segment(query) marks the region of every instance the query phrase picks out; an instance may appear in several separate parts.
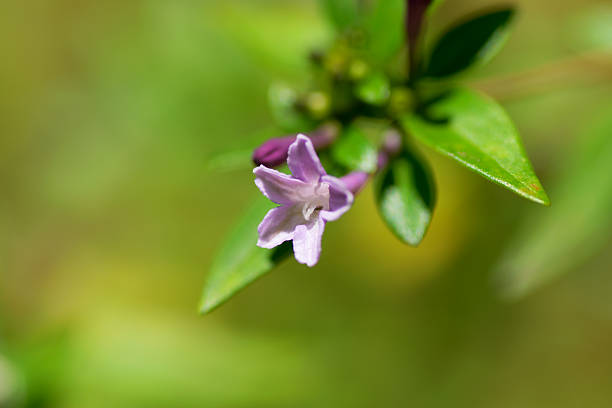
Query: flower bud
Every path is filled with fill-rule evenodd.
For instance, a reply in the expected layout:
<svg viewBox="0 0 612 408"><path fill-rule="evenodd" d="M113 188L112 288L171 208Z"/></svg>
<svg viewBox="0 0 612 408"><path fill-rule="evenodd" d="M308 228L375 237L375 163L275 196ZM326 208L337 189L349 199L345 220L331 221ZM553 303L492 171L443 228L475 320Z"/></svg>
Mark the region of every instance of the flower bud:
<svg viewBox="0 0 612 408"><path fill-rule="evenodd" d="M305 99L305 106L312 117L316 119L323 119L329 114L331 105L330 97L327 93L319 91L315 91L308 94Z"/></svg>
<svg viewBox="0 0 612 408"><path fill-rule="evenodd" d="M254 150L252 158L253 162L257 165L264 165L267 167L276 167L286 162L288 155L289 146L297 139L297 134L276 138L270 139ZM316 150L323 149L331 144L336 138L341 127L336 123L331 122L324 125L312 132L308 136Z"/></svg>
<svg viewBox="0 0 612 408"><path fill-rule="evenodd" d="M391 90L389 104L388 108L391 114L395 116L403 114L414 109L415 105L415 99L412 93L408 88L400 87L396 87Z"/></svg>
<svg viewBox="0 0 612 408"><path fill-rule="evenodd" d="M370 174L365 172L356 171L347 174L340 179L345 185L349 191L356 195L365 185L369 179Z"/></svg>
<svg viewBox="0 0 612 408"><path fill-rule="evenodd" d="M356 59L351 62L349 67L348 74L350 79L354 81L358 81L364 78L369 73L370 69L366 62L361 59Z"/></svg>
<svg viewBox="0 0 612 408"><path fill-rule="evenodd" d="M262 164L268 167L275 167L285 162L287 158L289 146L296 140L296 135L292 135L283 137L270 139L254 150L252 158L253 161L257 166Z"/></svg>
<svg viewBox="0 0 612 408"><path fill-rule="evenodd" d="M402 145L402 139L401 135L398 131L394 129L390 129L385 133L385 137L382 145L379 151L378 156L378 170L380 170L387 166L390 158L396 156L400 152Z"/></svg>

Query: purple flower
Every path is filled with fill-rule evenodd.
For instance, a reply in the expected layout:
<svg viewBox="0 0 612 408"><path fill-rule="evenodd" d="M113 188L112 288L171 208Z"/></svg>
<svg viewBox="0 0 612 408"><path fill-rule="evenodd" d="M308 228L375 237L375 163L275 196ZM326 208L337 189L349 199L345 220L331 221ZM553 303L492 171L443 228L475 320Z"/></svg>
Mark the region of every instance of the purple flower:
<svg viewBox="0 0 612 408"><path fill-rule="evenodd" d="M309 138L300 134L289 148L287 163L292 175L285 174L261 165L255 168L253 172L256 176L255 183L264 195L272 201L280 205L268 212L258 227L259 238L257 245L264 248L273 248L288 240L293 240L293 247L296 260L311 267L317 263L321 252L321 241L326 222L336 220L350 208L354 197L341 180L326 173Z"/></svg>

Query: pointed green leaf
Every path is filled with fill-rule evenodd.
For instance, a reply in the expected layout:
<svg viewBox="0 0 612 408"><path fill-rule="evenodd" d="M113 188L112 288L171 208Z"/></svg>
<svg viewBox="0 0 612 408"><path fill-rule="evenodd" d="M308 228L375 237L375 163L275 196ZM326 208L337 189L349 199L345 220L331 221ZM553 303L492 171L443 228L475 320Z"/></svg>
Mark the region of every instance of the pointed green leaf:
<svg viewBox="0 0 612 408"><path fill-rule="evenodd" d="M432 215L435 202L435 186L428 167L421 159L411 152L404 152L392 160L385 170L376 176L375 185L375 192L379 211L383 219L395 235L405 243L415 246L421 242L428 228Z"/></svg>
<svg viewBox="0 0 612 408"><path fill-rule="evenodd" d="M523 147L515 127L503 109L492 99L474 91L466 89L457 89L446 94L434 101L421 112L411 114L403 118L402 123L408 133L439 152L451 157L490 180L503 186L526 198L541 204L548 205L549 199L535 174Z"/></svg>
<svg viewBox="0 0 612 408"><path fill-rule="evenodd" d="M534 209L523 222L496 269L496 281L502 294L508 298L518 298L529 293L564 273L574 270L595 254L601 251L612 236L612 104L603 110L600 118L596 118L585 132L580 135L578 146L569 150L571 156L566 160L560 160L559 163L569 163L552 191L555 204L544 212Z"/></svg>
<svg viewBox="0 0 612 408"><path fill-rule="evenodd" d="M511 9L505 9L480 15L474 18L456 25L443 34L434 47L424 76L439 78L455 74L475 64L482 64L490 60L501 48L507 38L509 24L515 12Z"/></svg>
<svg viewBox="0 0 612 408"><path fill-rule="evenodd" d="M226 239L219 252L214 260L205 285L201 301L200 313L208 313L227 300L237 292L270 270L287 256L291 250L291 243L287 242L280 246L271 250L262 248L256 246L257 238L257 228L267 211L275 205L262 196L258 196L256 200Z"/></svg>
<svg viewBox="0 0 612 408"><path fill-rule="evenodd" d="M358 14L359 1L355 0L319 0L320 5L325 15L333 26L338 30L344 30L352 25L356 22L359 12Z"/></svg>
<svg viewBox="0 0 612 408"><path fill-rule="evenodd" d="M404 41L404 23L403 18L404 14L405 0L376 0L372 6L370 13L367 15L364 24L367 35L367 49L370 59L376 63L384 63L400 51Z"/></svg>
<svg viewBox="0 0 612 408"><path fill-rule="evenodd" d="M372 105L379 106L384 104L388 101L390 94L390 84L388 79L383 73L375 73L368 76L359 82L355 90L356 96L362 101Z"/></svg>
<svg viewBox="0 0 612 408"><path fill-rule="evenodd" d="M357 126L350 126L343 131L341 136L337 142L333 145L331 152L333 159L350 170L356 170L370 173L375 171L377 166L377 151L374 145Z"/></svg>

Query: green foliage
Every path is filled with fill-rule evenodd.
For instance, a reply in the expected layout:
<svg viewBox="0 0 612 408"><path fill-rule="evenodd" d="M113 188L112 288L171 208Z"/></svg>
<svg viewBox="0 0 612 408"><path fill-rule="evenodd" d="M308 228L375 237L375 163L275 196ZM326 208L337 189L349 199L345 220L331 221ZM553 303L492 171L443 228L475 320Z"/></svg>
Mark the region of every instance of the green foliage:
<svg viewBox="0 0 612 408"><path fill-rule="evenodd" d="M353 125L349 127L342 133L341 137L333 146L331 151L332 155L336 162L342 165L352 171L356 170L370 173L376 171L377 161L377 152L376 148L359 128Z"/></svg>
<svg viewBox="0 0 612 408"><path fill-rule="evenodd" d="M367 49L370 59L376 64L383 64L396 55L402 47L404 35L403 21L405 2L404 0L380 0L373 3L372 9L365 19L364 27L367 37Z"/></svg>
<svg viewBox="0 0 612 408"><path fill-rule="evenodd" d="M439 78L449 76L464 70L476 64L481 64L489 60L497 53L507 38L509 24L514 14L513 9L505 9L480 15L472 19L458 24L447 31L437 42L433 50L424 76Z"/></svg>
<svg viewBox="0 0 612 408"><path fill-rule="evenodd" d="M272 208L273 204L262 196L258 196L250 209L246 211L243 217L225 240L223 246L218 253L212 266L203 293L200 306L200 313L208 313L232 296L244 287L270 270L287 256L290 250L290 243L286 243L272 250L264 249L256 246L257 238L257 227L268 210Z"/></svg>
<svg viewBox="0 0 612 408"><path fill-rule="evenodd" d="M390 84L388 78L383 74L379 73L375 73L368 76L358 83L355 91L357 96L360 100L369 104L379 106L384 104L388 101L390 94Z"/></svg>
<svg viewBox="0 0 612 408"><path fill-rule="evenodd" d="M445 0L432 0L426 12L427 16L430 17L431 17L433 13L435 13L438 8L444 1Z"/></svg>
<svg viewBox="0 0 612 408"><path fill-rule="evenodd" d="M441 81L442 91L435 99L429 99L431 81L458 73L471 66L484 63L499 50L505 39L514 11L510 8L485 13L451 27L438 41L430 53L417 46L427 19L440 2L392 0L365 2L353 0L322 0L321 6L337 31L336 40L326 49L310 54L314 74L308 89L298 91L282 86L273 87L269 93L272 112L279 126L288 133L306 132L327 121L339 122L343 128L339 137L321 158L331 175L342 176L348 171L378 172L375 191L380 214L392 232L404 243L415 246L421 242L431 221L435 199L435 187L429 169L413 149L411 140L415 139L454 159L488 179L540 204L549 205L549 200L531 166L514 125L501 107L492 99L468 89L449 89ZM272 268L286 253L287 245L272 251L256 247L257 226L270 206L263 203L251 210L226 243L214 264L204 294L202 312L209 311L243 287ZM401 154L390 159L386 167L378 169L378 149L357 125L361 119L381 122L381 129L399 132L402 136ZM404 38L408 41L408 56L400 53ZM412 15L405 13L406 4L413 4L415 11ZM386 146L381 148L381 154L390 154ZM243 152L226 159L245 157ZM429 54L428 62L422 58Z"/></svg>
<svg viewBox="0 0 612 408"><path fill-rule="evenodd" d="M383 219L396 236L405 243L415 246L419 244L425 235L431 219L435 202L435 186L428 167L422 160L413 153L406 150L400 155L394 158L385 170L376 177L375 193L379 211Z"/></svg>
<svg viewBox="0 0 612 408"><path fill-rule="evenodd" d="M173 407L187 408L376 407L471 408L498 407L543 408L612 407L610 338L611 332L612 247L604 239L606 207L600 207L600 227L574 250L553 250L545 269L566 263L566 275L526 299L509 306L495 299L486 280L515 223L526 247L542 228L539 220L562 205L560 187L575 168L572 163L581 151L574 142L591 137L574 129L612 95L608 58L594 50L571 64L571 72L551 70L551 77L521 77L515 98L503 104L518 127L553 202L550 208L534 205L486 183L442 157L431 157L440 194L431 226L418 250L400 244L377 218L372 187L357 195L355 207L338 222L328 224L321 262L312 271L289 259L209 317L199 319L193 316L212 258L253 194L250 154L252 131L272 124L265 98L268 83L282 79L301 91L312 83L305 66L308 47L327 44L330 30L325 30L310 1L36 1L2 1L0 88L2 201L0 215L0 352L24 382L25 404L1 408L128 408ZM564 2L512 2L524 8L512 48L489 73L517 73L585 50L581 41L569 49L567 39L579 34L565 23L603 0ZM212 173L206 158L231 149L244 150L242 171ZM604 167L575 190L585 204L607 181ZM447 2L438 10L448 16L494 2ZM567 208L567 217L590 217L590 207ZM48 335L66 329L67 340L51 340ZM556 242L561 246L578 229L567 230ZM277 129L265 137L281 137L286 131ZM393 87L407 86L395 75ZM426 28L443 28L437 19ZM548 93L549 80L559 85Z"/></svg>
<svg viewBox="0 0 612 408"><path fill-rule="evenodd" d="M407 115L402 122L407 132L419 140L437 151L454 159L490 180L503 186L526 198L541 204L548 205L549 200L533 170L521 143L516 129L503 109L492 99L468 89L458 89L446 93L430 103L421 111Z"/></svg>
<svg viewBox="0 0 612 408"><path fill-rule="evenodd" d="M356 22L359 15L359 2L354 0L319 0L323 12L334 28L340 31L347 29Z"/></svg>
<svg viewBox="0 0 612 408"><path fill-rule="evenodd" d="M555 205L545 212L534 212L526 218L518 233L510 244L509 249L498 266L496 280L503 295L509 298L517 298L529 293L540 286L583 263L585 259L597 252L611 237L612 221L612 105L610 105L582 136L580 146L571 150L564 173L552 190Z"/></svg>

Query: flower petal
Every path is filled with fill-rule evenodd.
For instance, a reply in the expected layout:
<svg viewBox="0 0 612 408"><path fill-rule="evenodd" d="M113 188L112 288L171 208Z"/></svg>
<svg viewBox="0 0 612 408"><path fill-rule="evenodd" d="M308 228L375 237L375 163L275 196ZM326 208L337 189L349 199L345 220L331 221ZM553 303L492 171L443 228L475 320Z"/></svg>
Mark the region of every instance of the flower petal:
<svg viewBox="0 0 612 408"><path fill-rule="evenodd" d="M260 247L269 249L275 247L288 240L293 239L295 230L298 225L305 222L301 210L300 206L281 206L272 209L268 212L258 227L259 238L257 244Z"/></svg>
<svg viewBox="0 0 612 408"><path fill-rule="evenodd" d="M325 221L319 217L315 221L308 224L297 225L293 237L293 246L295 258L299 263L305 264L310 267L314 266L318 262L321 250L321 242L322 236L325 226Z"/></svg>
<svg viewBox="0 0 612 408"><path fill-rule="evenodd" d="M335 221L346 212L349 210L353 202L354 198L353 194L349 191L343 182L339 179L332 176L326 175L321 178L321 182L326 182L329 186L329 210L322 210L319 215L326 221Z"/></svg>
<svg viewBox="0 0 612 408"><path fill-rule="evenodd" d="M301 200L299 193L304 190L308 186L302 181L280 172L261 165L252 170L256 176L255 183L262 193L269 199L277 204L286 205L291 205Z"/></svg>
<svg viewBox="0 0 612 408"><path fill-rule="evenodd" d="M305 182L316 182L326 173L317 155L311 140L303 134L299 134L297 137L295 142L289 147L287 163L290 170L293 176Z"/></svg>

